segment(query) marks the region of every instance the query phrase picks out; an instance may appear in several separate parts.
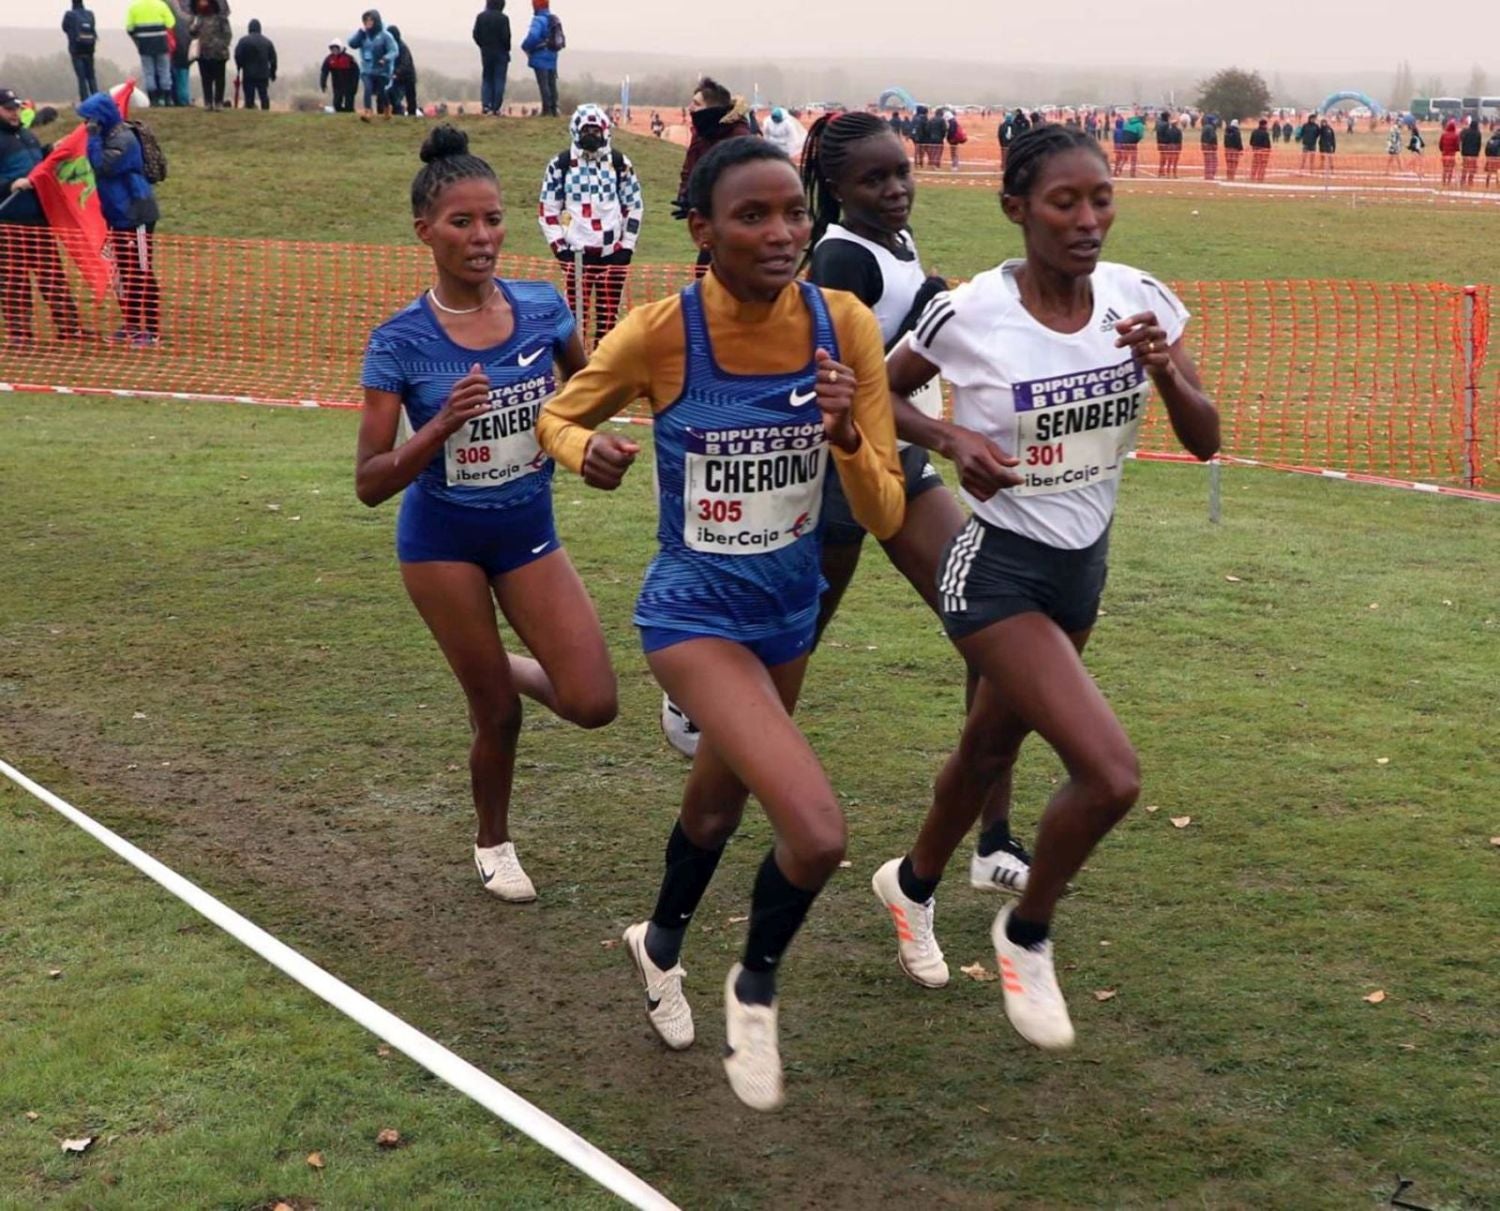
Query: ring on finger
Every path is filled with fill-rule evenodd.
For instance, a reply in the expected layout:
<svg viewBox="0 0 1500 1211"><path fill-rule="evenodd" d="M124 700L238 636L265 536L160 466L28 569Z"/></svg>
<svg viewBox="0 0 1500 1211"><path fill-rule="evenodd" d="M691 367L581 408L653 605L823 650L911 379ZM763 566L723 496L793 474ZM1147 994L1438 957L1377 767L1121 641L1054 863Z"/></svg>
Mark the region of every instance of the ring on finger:
<svg viewBox="0 0 1500 1211"><path fill-rule="evenodd" d="M831 384L837 383L839 376L837 370L830 369L828 373L828 382Z"/></svg>

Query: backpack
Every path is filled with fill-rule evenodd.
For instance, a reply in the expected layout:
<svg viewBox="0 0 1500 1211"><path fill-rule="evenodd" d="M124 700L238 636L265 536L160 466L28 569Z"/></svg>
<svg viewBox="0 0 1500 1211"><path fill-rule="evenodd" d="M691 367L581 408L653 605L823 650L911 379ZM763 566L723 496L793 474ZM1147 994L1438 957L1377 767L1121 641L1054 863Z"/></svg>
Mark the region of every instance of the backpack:
<svg viewBox="0 0 1500 1211"><path fill-rule="evenodd" d="M79 18L74 33L73 41L79 53L92 53L95 49L97 41L97 35L94 15L86 10L79 14Z"/></svg>
<svg viewBox="0 0 1500 1211"><path fill-rule="evenodd" d="M143 174L148 183L155 185L165 181L168 175L168 163L166 155L153 131L144 122L133 120L126 123L135 135L141 148L143 160Z"/></svg>
<svg viewBox="0 0 1500 1211"><path fill-rule="evenodd" d="M560 51L566 48L567 42L562 23L558 17L549 12L549 26L545 41L545 48L554 52Z"/></svg>
<svg viewBox="0 0 1500 1211"><path fill-rule="evenodd" d="M948 141L952 144L957 145L964 144L969 140L966 132L960 123L954 119L950 128Z"/></svg>

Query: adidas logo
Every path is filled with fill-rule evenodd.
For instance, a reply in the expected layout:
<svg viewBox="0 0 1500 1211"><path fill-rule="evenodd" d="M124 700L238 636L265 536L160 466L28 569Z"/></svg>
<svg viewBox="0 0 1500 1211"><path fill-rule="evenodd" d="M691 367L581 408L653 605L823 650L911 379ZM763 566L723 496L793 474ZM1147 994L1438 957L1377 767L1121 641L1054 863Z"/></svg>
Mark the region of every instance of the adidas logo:
<svg viewBox="0 0 1500 1211"><path fill-rule="evenodd" d="M1100 325L1100 331L1110 331L1123 317L1111 307L1108 307Z"/></svg>

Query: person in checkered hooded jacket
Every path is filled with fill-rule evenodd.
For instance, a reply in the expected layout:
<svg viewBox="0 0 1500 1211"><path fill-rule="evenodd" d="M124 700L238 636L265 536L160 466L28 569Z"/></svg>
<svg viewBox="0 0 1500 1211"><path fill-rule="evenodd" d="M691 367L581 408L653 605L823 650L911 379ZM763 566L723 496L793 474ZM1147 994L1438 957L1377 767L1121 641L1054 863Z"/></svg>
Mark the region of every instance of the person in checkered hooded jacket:
<svg viewBox="0 0 1500 1211"><path fill-rule="evenodd" d="M576 317L581 328L587 329L587 313L592 309L595 344L615 326L644 211L643 191L635 169L627 155L611 147L612 120L600 106L585 103L576 109L570 122L571 146L548 162L540 194L539 220L543 236L565 269L567 299L582 313ZM576 255L581 250L583 263L581 302L575 277Z"/></svg>

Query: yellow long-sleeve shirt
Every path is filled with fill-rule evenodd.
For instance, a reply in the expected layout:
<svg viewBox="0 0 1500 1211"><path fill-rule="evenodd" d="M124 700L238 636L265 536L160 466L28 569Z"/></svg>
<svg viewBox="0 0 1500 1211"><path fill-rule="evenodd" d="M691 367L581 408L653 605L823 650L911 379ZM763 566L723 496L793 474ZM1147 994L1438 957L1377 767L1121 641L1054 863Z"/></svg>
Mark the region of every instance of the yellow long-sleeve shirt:
<svg viewBox="0 0 1500 1211"><path fill-rule="evenodd" d="M685 376L686 342L679 295L635 309L600 345L589 362L545 406L537 423L538 444L560 464L578 474L594 429L638 399L648 399L655 414L679 398ZM855 518L880 540L895 534L904 520L905 488L898 456L880 329L872 312L850 293L823 291L839 345L839 360L854 371L857 380L851 418L862 440L852 455L832 446L834 464ZM716 362L730 374L792 374L807 365L814 324L795 284L788 286L772 303L749 303L736 300L711 273L702 280L701 297Z"/></svg>

